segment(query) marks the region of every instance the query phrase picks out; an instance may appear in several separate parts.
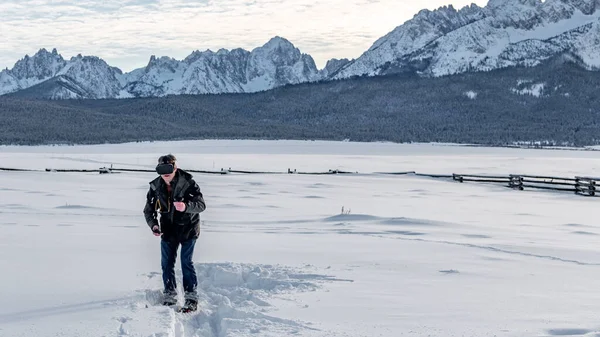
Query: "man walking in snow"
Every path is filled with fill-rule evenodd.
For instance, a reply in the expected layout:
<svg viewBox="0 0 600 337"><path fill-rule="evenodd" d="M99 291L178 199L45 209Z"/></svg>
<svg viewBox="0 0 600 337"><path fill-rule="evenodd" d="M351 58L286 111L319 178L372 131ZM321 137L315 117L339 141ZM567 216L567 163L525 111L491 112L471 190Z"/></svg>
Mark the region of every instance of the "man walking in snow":
<svg viewBox="0 0 600 337"><path fill-rule="evenodd" d="M197 284L197 278L192 259L195 245L200 233L200 213L204 211L206 207L200 188L193 178L191 174L177 167L175 155L170 154L159 157L156 171L160 176L150 182L150 187L147 193L145 206L143 211L145 219L155 236L161 236L161 262L164 291L163 305L177 305L177 288L174 268L178 249L181 245L180 259L183 277L183 288L185 292L185 301L182 311L187 312L196 310L198 301ZM157 217L160 213L160 221Z"/></svg>

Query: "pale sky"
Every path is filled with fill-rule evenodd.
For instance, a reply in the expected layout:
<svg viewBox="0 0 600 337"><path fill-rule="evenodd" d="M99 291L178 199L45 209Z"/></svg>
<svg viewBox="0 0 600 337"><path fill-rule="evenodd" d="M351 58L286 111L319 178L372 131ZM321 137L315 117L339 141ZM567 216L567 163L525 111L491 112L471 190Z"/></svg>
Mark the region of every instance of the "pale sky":
<svg viewBox="0 0 600 337"><path fill-rule="evenodd" d="M26 54L33 55L42 47L50 51L55 47L66 60L78 54L97 56L125 72L146 66L151 55L172 57L180 61L194 51L243 48L249 51L264 44L272 37L279 36L287 39L303 52L311 55L320 70L330 58L357 58L379 38L412 17L420 10L426 8L432 10L451 3L457 10L472 3L482 6L487 5L487 0L297 0L115 0L111 1L73 0L0 0L0 69L10 68Z"/></svg>

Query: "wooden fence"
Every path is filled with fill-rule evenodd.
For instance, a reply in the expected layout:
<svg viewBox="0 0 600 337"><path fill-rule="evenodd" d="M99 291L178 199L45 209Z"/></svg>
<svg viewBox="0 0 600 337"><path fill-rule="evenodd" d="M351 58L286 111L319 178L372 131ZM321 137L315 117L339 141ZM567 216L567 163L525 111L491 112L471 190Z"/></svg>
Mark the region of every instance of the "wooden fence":
<svg viewBox="0 0 600 337"><path fill-rule="evenodd" d="M453 180L460 182L478 182L499 183L504 184L508 187L519 190L532 189L541 189L571 192L586 196L596 196L596 183L600 178L586 177L577 176L573 178L546 176L511 174L507 176L489 176L460 174L453 174Z"/></svg>
<svg viewBox="0 0 600 337"><path fill-rule="evenodd" d="M359 173L357 172L344 171L336 169L330 169L327 171L303 172L294 170L288 168L287 172L281 171L256 171L228 169L221 168L220 170L212 171L204 170L184 169L188 172L208 174L217 174L221 175L233 173L246 174L294 174L317 175L346 174ZM155 169L142 169L120 168L116 168L111 165L111 167L102 167L98 169L61 169L47 168L44 170L33 169L13 168L0 167L0 171L10 171L33 172L38 172L42 171L49 172L81 172L105 174L109 173L130 172L149 172L154 173Z"/></svg>
<svg viewBox="0 0 600 337"><path fill-rule="evenodd" d="M597 196L596 191L597 182L600 181L600 178L594 177L575 176L574 178L546 176L526 175L519 174L499 175L488 175L454 174L448 175L418 173L414 171L402 171L400 172L375 172L370 174L399 175L411 175L445 179L451 179L460 183L468 182L489 183L497 183L502 184L510 188L519 190L532 189L542 189L569 192L585 196ZM283 171L256 171L225 169L221 168L220 170L214 171L186 169L186 171L191 172L207 174L218 174L220 175L233 173L244 174L300 174L311 175L344 174L358 174L359 172L344 171L335 169L331 169L327 171L307 172L300 172L295 169L288 168L287 172ZM138 169L116 168L112 167L102 167L98 169L56 169L46 168L45 172L94 172L102 174L125 172L156 172L151 169ZM0 167L0 171L41 171L32 169L8 168Z"/></svg>

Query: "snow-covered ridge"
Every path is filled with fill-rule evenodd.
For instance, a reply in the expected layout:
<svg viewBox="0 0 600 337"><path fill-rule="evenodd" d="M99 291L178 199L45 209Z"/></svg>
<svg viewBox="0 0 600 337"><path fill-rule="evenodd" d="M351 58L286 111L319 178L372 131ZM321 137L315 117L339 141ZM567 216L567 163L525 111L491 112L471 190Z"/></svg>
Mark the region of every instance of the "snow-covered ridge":
<svg viewBox="0 0 600 337"><path fill-rule="evenodd" d="M422 10L411 19L376 41L362 56L348 64L335 74L334 78L344 78L356 75L378 75L380 67L388 62L392 62L401 57L419 50L440 37L459 28L485 18L486 14L481 8L474 4L457 11L452 5L442 7L434 11Z"/></svg>
<svg viewBox="0 0 600 337"><path fill-rule="evenodd" d="M484 9L473 5L457 11L450 7L444 7L432 12L421 12L386 36L375 42L373 46L360 57L344 67L336 74L334 78L344 78L357 75L380 75L410 69L429 76L439 76L471 71L483 71L512 66L534 66L545 60L562 53L570 53L580 58L588 68L596 68L600 67L600 16L600 4L594 0L548 0L544 2L537 0L491 0ZM445 30L423 18L434 13L438 16L452 18L451 25L442 26L455 28Z"/></svg>
<svg viewBox="0 0 600 337"><path fill-rule="evenodd" d="M0 94L8 93L27 88L42 82L55 76L68 64L54 48L51 53L44 49L42 49L33 56L26 55L23 59L19 60L11 70L6 69L0 72Z"/></svg>

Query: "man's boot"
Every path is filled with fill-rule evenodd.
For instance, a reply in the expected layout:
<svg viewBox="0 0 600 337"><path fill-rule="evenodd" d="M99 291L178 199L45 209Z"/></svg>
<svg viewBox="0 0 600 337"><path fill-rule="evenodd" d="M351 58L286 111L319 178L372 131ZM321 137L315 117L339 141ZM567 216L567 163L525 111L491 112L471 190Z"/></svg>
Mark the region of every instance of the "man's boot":
<svg viewBox="0 0 600 337"><path fill-rule="evenodd" d="M198 303L196 300L192 299L186 299L185 302L184 306L182 307L180 311L184 313L193 312L197 310L197 307Z"/></svg>
<svg viewBox="0 0 600 337"><path fill-rule="evenodd" d="M177 294L172 292L165 292L163 296L163 305L166 306L173 306L177 304Z"/></svg>

